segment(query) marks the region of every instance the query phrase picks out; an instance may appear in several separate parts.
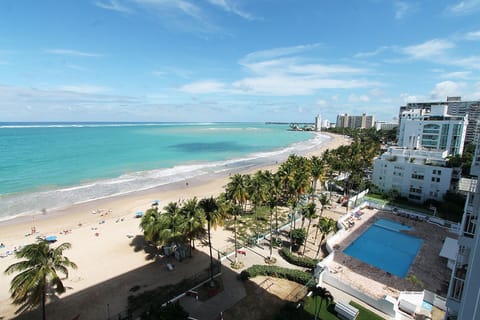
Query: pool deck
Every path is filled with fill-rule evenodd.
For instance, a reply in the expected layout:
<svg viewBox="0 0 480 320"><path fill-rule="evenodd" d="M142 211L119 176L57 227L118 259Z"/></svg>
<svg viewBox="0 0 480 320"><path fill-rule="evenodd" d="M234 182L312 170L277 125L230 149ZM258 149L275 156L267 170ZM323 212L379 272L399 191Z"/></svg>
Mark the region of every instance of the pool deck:
<svg viewBox="0 0 480 320"><path fill-rule="evenodd" d="M335 251L334 260L327 265L333 275L351 286L373 297L380 298L387 295L397 298L401 291L419 291L426 289L446 297L451 271L447 267L447 260L439 256L445 237L457 238L446 229L423 221L418 221L395 215L390 212L381 211L370 209L362 209L363 214L360 219L354 219L355 224L347 230L334 247ZM423 287L407 279L398 277L343 253L345 249L376 221L382 218L388 219L414 228L410 231L401 231L424 240L422 245L409 270L408 274L414 275L423 283Z"/></svg>

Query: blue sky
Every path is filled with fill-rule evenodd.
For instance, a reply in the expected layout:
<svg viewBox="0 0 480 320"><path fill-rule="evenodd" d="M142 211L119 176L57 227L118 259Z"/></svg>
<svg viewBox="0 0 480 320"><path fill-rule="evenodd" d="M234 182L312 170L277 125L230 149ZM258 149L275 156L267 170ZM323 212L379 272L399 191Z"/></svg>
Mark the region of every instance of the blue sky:
<svg viewBox="0 0 480 320"><path fill-rule="evenodd" d="M338 113L373 114L378 120L391 120L405 102L437 100L444 101L447 96L462 96L463 100L480 99L480 0L449 1L443 0L402 1L388 0L117 0L51 1L0 0L0 121L312 121L316 113L334 122Z"/></svg>

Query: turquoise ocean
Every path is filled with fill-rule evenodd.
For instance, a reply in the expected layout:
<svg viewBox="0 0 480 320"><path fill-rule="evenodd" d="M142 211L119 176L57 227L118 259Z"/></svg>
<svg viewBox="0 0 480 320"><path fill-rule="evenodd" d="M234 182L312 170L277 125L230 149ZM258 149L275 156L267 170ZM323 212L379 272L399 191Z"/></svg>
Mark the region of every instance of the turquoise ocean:
<svg viewBox="0 0 480 320"><path fill-rule="evenodd" d="M329 137L309 132L288 131L288 125L280 125L256 123L0 123L0 221L20 215L40 213L42 209L60 208L78 203L134 192L203 176L232 173L257 166L270 164L286 159L291 153L302 154L325 142Z"/></svg>

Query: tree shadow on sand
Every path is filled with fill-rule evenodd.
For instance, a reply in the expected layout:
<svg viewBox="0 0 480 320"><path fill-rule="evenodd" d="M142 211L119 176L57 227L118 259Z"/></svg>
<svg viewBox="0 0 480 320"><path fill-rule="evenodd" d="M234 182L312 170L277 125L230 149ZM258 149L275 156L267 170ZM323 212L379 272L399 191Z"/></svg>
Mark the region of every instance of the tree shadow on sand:
<svg viewBox="0 0 480 320"><path fill-rule="evenodd" d="M136 252L144 251L146 254L145 260L154 260L158 259L161 254L161 251L154 245L145 240L144 236L138 235L131 239L133 240L130 242L130 246L133 247L135 253Z"/></svg>

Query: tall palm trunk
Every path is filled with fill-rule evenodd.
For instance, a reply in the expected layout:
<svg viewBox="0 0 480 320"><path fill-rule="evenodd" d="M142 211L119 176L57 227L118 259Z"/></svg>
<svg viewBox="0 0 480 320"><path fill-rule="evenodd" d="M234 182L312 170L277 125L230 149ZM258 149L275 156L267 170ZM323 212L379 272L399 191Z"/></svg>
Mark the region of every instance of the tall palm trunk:
<svg viewBox="0 0 480 320"><path fill-rule="evenodd" d="M211 229L210 222L209 220L207 224L208 232L209 251L210 253L210 284L213 288L214 285L213 276L213 258L211 240Z"/></svg>
<svg viewBox="0 0 480 320"><path fill-rule="evenodd" d="M322 237L318 246L318 247L315 258L317 258L319 254L323 240L325 236L324 232L323 234L322 232Z"/></svg>
<svg viewBox="0 0 480 320"><path fill-rule="evenodd" d="M273 250L273 230L272 226L273 222L273 208L270 208L270 253L269 257L270 259L272 258Z"/></svg>
<svg viewBox="0 0 480 320"><path fill-rule="evenodd" d="M238 262L238 258L237 245L237 217L235 213L234 218L234 244L235 258L235 262L234 260L235 266Z"/></svg>
<svg viewBox="0 0 480 320"><path fill-rule="evenodd" d="M44 282L45 284L42 289L42 319L45 320L46 320L46 279L44 279Z"/></svg>
<svg viewBox="0 0 480 320"><path fill-rule="evenodd" d="M275 210L275 221L276 219L275 225L276 235L280 234L279 233L278 224L278 205L276 205Z"/></svg>
<svg viewBox="0 0 480 320"><path fill-rule="evenodd" d="M303 255L305 255L306 248L308 241L309 234L309 230L311 225L311 219L309 219L309 222L307 228L306 237L303 251Z"/></svg>

